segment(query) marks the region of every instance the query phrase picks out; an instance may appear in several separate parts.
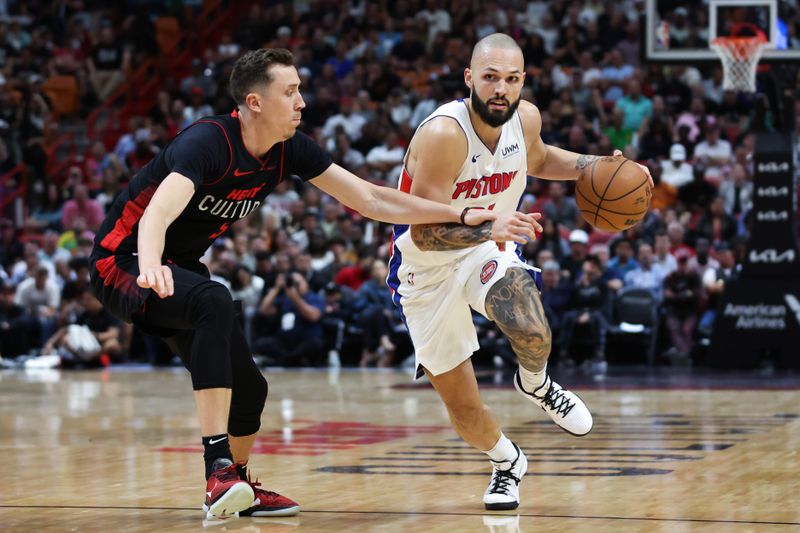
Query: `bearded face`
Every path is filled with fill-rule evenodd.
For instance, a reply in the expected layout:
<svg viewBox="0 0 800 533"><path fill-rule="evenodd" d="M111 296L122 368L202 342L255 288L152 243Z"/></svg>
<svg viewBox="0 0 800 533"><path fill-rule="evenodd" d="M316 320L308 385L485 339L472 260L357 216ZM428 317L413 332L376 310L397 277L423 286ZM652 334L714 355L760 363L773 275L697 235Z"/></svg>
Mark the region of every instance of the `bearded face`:
<svg viewBox="0 0 800 533"><path fill-rule="evenodd" d="M518 107L520 100L519 96L513 103L509 102L506 96L497 96L493 95L486 101L482 101L474 89L471 93L471 100L472 108L485 123L494 128L500 127L508 121L514 114Z"/></svg>

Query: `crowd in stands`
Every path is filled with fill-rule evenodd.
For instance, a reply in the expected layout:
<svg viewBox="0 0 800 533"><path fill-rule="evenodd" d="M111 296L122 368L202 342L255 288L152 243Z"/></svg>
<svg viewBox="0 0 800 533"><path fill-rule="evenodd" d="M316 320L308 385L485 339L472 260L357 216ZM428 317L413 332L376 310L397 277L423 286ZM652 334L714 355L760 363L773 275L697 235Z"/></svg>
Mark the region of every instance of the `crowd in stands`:
<svg viewBox="0 0 800 533"><path fill-rule="evenodd" d="M335 161L364 179L395 187L407 144L418 124L442 102L469 96L462 78L476 40L497 31L514 36L524 52L527 74L521 98L535 102L541 113L543 142L580 153L609 154L615 149L648 166L655 183L651 210L642 223L620 234L601 232L580 219L572 183L529 179L521 210L543 212L544 234L523 248L526 259L544 270L543 303L553 331L554 354L567 365L581 352L594 362L603 362L615 297L633 287L653 292L664 325L658 352L676 362L699 356L697 342L710 336L715 305L727 281L737 276L747 241L753 190L752 96L723 90L720 65L667 66L642 63L640 51L642 1L560 0L531 2L416 0L397 2L251 2L229 30L192 58L188 75L164 83L146 114L130 117L127 131L111 143L93 138L87 153L59 175L48 175L50 148L61 125L79 123L125 81L135 66L159 53L152 26L157 16L175 16L191 32L185 11L170 12L181 3L129 2L107 9L94 1L28 1L0 0L0 176L22 164L26 166L27 190L23 213L0 198L0 352L5 359L42 350L81 352L76 361L170 361L166 347L103 314L88 291L88 258L93 236L118 191L179 131L203 116L230 112L235 107L225 87L233 61L244 51L261 46L289 48L294 53L306 106L301 127L331 153ZM366 220L312 187L286 179L256 212L221 235L204 258L213 278L227 286L242 305L241 318L260 363L292 366L338 364L393 366L412 352L385 282L392 226ZM80 103L72 115L56 115L46 86L54 76L74 77ZM479 357L513 357L493 326L476 316L483 344ZM82 338L91 358L75 347L80 341L73 324L92 332L97 343ZM795 7L784 19L800 35L800 13ZM0 187L3 196L21 182L3 178ZM790 67L768 75L791 76Z"/></svg>

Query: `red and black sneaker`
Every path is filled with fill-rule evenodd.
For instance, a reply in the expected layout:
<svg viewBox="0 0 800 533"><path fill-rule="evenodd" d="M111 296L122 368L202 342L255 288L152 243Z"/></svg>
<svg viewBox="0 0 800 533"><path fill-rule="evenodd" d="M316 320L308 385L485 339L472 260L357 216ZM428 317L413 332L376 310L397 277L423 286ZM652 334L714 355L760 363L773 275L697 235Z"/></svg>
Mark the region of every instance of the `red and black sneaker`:
<svg viewBox="0 0 800 533"><path fill-rule="evenodd" d="M299 504L294 501L275 492L269 491L259 488L261 485L256 478L253 482L248 472L247 477L247 482L252 488L255 495L255 500L250 508L239 512L240 517L250 516L255 517L278 517L293 516L298 514L300 509ZM240 476L243 471L240 468Z"/></svg>
<svg viewBox="0 0 800 533"><path fill-rule="evenodd" d="M253 506L255 498L253 487L246 481L242 480L239 475L236 464L227 459L217 459L214 463L212 473L207 482L205 502L202 509L207 513L207 518L227 518Z"/></svg>

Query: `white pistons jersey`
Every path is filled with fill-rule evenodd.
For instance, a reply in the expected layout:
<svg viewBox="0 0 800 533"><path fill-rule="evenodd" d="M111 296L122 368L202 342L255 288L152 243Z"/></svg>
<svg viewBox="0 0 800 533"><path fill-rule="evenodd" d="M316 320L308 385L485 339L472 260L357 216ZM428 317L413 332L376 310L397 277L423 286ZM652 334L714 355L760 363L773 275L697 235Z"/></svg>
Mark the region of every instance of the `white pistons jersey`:
<svg viewBox="0 0 800 533"><path fill-rule="evenodd" d="M441 106L425 119L421 125L437 117L449 117L456 120L466 135L468 147L467 157L453 183L450 204L461 210L465 207L479 207L500 212L512 212L518 209L526 186L527 168L527 153L521 120L517 111L502 127L499 140L494 153L489 150L473 129L466 101L456 100ZM475 248L449 251L420 251L412 241L407 225L394 225L394 247L390 270L394 263L399 262L423 266L447 265L468 253ZM410 192L412 178L404 169L398 184L401 191ZM506 246L512 250L517 245L510 241Z"/></svg>

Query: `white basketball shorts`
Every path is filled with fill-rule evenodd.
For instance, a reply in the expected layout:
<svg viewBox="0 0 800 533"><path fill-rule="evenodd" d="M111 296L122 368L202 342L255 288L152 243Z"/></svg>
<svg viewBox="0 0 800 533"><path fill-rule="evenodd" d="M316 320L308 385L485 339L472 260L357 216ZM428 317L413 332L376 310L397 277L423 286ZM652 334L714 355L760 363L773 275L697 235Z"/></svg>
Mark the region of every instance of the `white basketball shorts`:
<svg viewBox="0 0 800 533"><path fill-rule="evenodd" d="M390 269L389 283L395 292L393 299L400 307L416 353L417 378L423 374L422 366L435 376L453 369L470 357L479 347L477 334L472 321L471 308L486 317L484 303L489 289L504 276L508 268L517 267L527 269L540 289L541 285L540 270L525 263L514 251L515 247L511 242L506 251L500 251L495 242L491 241L477 246L474 250L445 266L423 266L400 263L395 272Z"/></svg>

